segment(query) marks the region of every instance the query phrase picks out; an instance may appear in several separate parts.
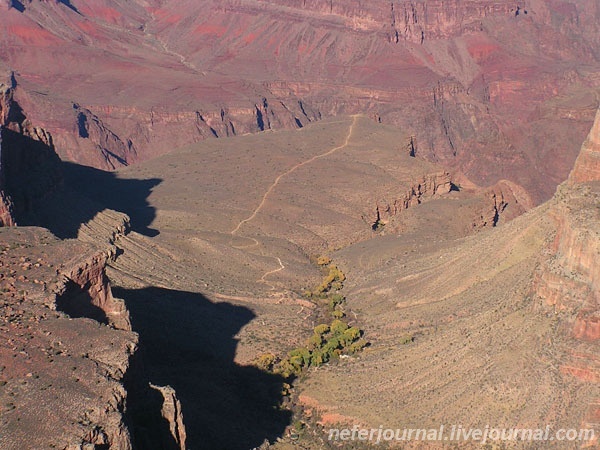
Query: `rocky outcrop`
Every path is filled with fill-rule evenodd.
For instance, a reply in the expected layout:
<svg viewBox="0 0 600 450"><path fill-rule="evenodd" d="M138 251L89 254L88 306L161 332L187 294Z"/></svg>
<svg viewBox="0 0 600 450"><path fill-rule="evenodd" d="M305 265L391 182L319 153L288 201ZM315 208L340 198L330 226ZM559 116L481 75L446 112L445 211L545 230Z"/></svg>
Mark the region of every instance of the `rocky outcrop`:
<svg viewBox="0 0 600 450"><path fill-rule="evenodd" d="M12 226L16 225L13 208L12 200L8 194L5 190L5 184L2 163L2 128L0 125L0 226Z"/></svg>
<svg viewBox="0 0 600 450"><path fill-rule="evenodd" d="M74 240L61 241L43 229L22 227L3 231L0 241L2 256L0 260L0 334L1 338L0 352L3 362L0 378L3 421L0 425L0 447L9 450L27 448L101 448L127 450L132 448L131 437L123 416L126 409L127 395L121 381L129 366L129 360L137 346L137 335L126 328L119 330L81 316L69 316L50 307L58 297L53 287L64 284L64 273L70 273L75 281L82 282L87 278L91 287L95 280L101 280L104 272L103 257L98 257L99 249L93 245ZM100 305L99 298L106 297L110 287L105 284L100 292L97 285L84 294ZM74 282L70 293L75 297L84 290ZM74 262L69 258L79 254L80 262Z"/></svg>
<svg viewBox="0 0 600 450"><path fill-rule="evenodd" d="M16 225L13 208L12 200L6 191L4 170L2 161L3 161L2 127L8 122L8 118L11 100L10 89L4 85L0 85L0 226L12 226Z"/></svg>
<svg viewBox="0 0 600 450"><path fill-rule="evenodd" d="M429 198L445 194L451 191L453 187L450 174L446 172L437 173L424 175L421 179L413 184L406 193L392 200L383 199L377 201L375 209L372 215L362 217L371 224L372 229L375 231L389 222L394 217L400 214L402 211L419 204Z"/></svg>
<svg viewBox="0 0 600 450"><path fill-rule="evenodd" d="M115 251L111 249L107 251L100 251L77 262L72 267L61 270L61 278L52 289L53 298L49 299L50 304L73 317L88 317L110 325L118 329L131 330L131 325L128 311L125 306L123 300L114 298L105 270L108 262L115 258Z"/></svg>
<svg viewBox="0 0 600 450"><path fill-rule="evenodd" d="M472 223L472 228L480 228L497 226L499 224L510 220L522 214L533 207L534 203L529 196L524 188L506 180L502 180L495 185L488 189L483 193L485 206L477 213L475 218Z"/></svg>
<svg viewBox="0 0 600 450"><path fill-rule="evenodd" d="M249 99L232 105L222 106L206 104L196 109L165 107L161 105L151 107L149 111L131 106L98 104L85 108L77 103L67 114L71 121L71 127L60 130L55 140L62 157L107 170L129 165L205 139L229 137L268 130L288 128L299 128L319 118L319 114L298 100L293 99L281 100L275 95Z"/></svg>
<svg viewBox="0 0 600 450"><path fill-rule="evenodd" d="M78 137L82 139L89 139L96 149L104 158L107 165L113 169L119 166L131 164L137 160L137 152L133 143L130 139L125 142L105 125L102 120L88 109L84 108L77 104L72 105L76 113L76 122Z"/></svg>
<svg viewBox="0 0 600 450"><path fill-rule="evenodd" d="M15 225L12 201L4 192L0 186L0 226L13 226Z"/></svg>
<svg viewBox="0 0 600 450"><path fill-rule="evenodd" d="M515 15L518 6L510 0L499 0L488 2L463 2L459 0L443 1L404 0L388 2L353 2L334 0L306 0L300 3L288 0L274 0L242 1L238 0L225 3L230 8L251 7L260 8L261 4L277 5L284 8L284 13L308 16L319 13L331 21L338 20L346 26L356 30L377 32L383 35L387 32L390 41L406 40L420 44L426 39L448 38L463 32L478 29L481 20L487 17L506 15ZM525 2L521 2L519 10L525 14Z"/></svg>
<svg viewBox="0 0 600 450"><path fill-rule="evenodd" d="M573 336L588 340L600 340L600 330L596 322L600 323L600 319L597 315L600 298L600 267L598 256L600 252L600 232L596 226L600 217L596 207L600 199L598 191L586 186L568 187L564 185L559 188L556 195L557 205L550 211L557 224L557 233L550 251L550 255L539 272L536 287L537 294L550 306L576 316L573 326Z"/></svg>
<svg viewBox="0 0 600 450"><path fill-rule="evenodd" d="M187 450L186 443L186 432L185 425L183 421L182 407L174 389L169 386L159 386L151 384L151 389L157 390L163 396L163 403L161 411L161 415L168 423L171 436L176 447L180 450Z"/></svg>
<svg viewBox="0 0 600 450"><path fill-rule="evenodd" d="M583 183L593 181L600 181L600 109L596 114L595 120L591 130L582 146L580 153L576 161L568 180L569 184Z"/></svg>
<svg viewBox="0 0 600 450"><path fill-rule="evenodd" d="M561 366L561 372L566 376L579 378L582 382L600 383L600 361L597 356L600 349L600 230L597 226L600 222L600 174L598 162L600 151L600 110L596 116L596 120L584 144L569 179L559 187L555 195L550 213L556 224L556 236L534 277L533 292L541 301L544 308L551 308L560 320L560 326L570 345L566 357ZM593 426L597 421L599 412L597 401L590 404L584 426Z"/></svg>
<svg viewBox="0 0 600 450"><path fill-rule="evenodd" d="M391 41L405 40L422 44L427 39L438 39L451 37L465 32L478 30L482 20L488 17L499 16L515 15L517 8L514 2L503 0L487 2L463 2L459 0L447 1L391 1ZM526 14L526 7L522 11ZM522 1L520 7L524 6Z"/></svg>
<svg viewBox="0 0 600 450"><path fill-rule="evenodd" d="M0 225L15 225L20 219L32 214L36 204L42 202L60 186L62 181L62 175L60 169L60 161L55 151L52 136L46 130L34 126L27 118L19 105L14 99L14 92L17 84L13 82L8 85L0 84Z"/></svg>
<svg viewBox="0 0 600 450"><path fill-rule="evenodd" d="M131 331L131 325L128 311L122 299L114 298L106 270L108 264L115 261L117 256L117 242L129 232L130 223L129 218L124 214L108 210L99 213L86 224L82 224L78 237L79 241L90 243L99 248L93 252L77 256L58 270L59 279L50 289L51 294L47 299L47 304L50 308L60 310L74 317L88 317L118 329Z"/></svg>

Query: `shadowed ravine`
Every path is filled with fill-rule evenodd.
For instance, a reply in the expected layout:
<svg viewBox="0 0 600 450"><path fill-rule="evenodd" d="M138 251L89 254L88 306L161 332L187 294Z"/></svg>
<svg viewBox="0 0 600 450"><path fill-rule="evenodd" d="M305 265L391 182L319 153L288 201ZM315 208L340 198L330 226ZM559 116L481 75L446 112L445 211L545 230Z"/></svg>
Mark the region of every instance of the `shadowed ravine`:
<svg viewBox="0 0 600 450"><path fill-rule="evenodd" d="M282 435L290 420L290 413L279 408L283 381L281 377L265 373L251 366L239 366L234 361L237 342L235 336L241 328L254 318L254 313L247 308L224 303L213 303L200 294L151 287L137 290L114 288L115 295L124 299L130 312L133 329L139 333L139 350L127 382L129 418L133 425L136 448L142 450L173 448L174 444L160 415L161 400L148 384L173 387L181 404L187 435L187 446L190 450L207 449L245 450L261 445L266 438L272 441Z"/></svg>
<svg viewBox="0 0 600 450"><path fill-rule="evenodd" d="M126 420L132 433L134 450L180 449L172 435L168 421L162 416L163 400L161 393L149 385L172 387L180 403L187 435L186 448L191 450L206 449L244 450L260 445L267 439L271 441L282 435L290 420L290 413L279 408L282 398L283 378L263 372L251 366L240 366L234 362L237 343L235 335L256 316L250 309L224 302L214 303L199 293L152 286L140 289L122 286L112 280L114 296L124 299L129 311L133 330L139 334L139 347L124 378L127 395ZM59 169L66 183L57 186L57 191L46 198L45 204L30 221L50 228L56 235L66 238L76 237L82 224L91 225L99 212L111 209L130 215L132 231L155 237L159 231L149 228L157 212L147 201L152 189L162 181L158 178L135 180L122 179L112 173L71 163L62 163ZM107 319L99 315L82 296L67 296L68 302L57 306L74 317L90 317L103 322Z"/></svg>
<svg viewBox="0 0 600 450"><path fill-rule="evenodd" d="M187 448L192 449L247 449L261 445L266 439L272 442L283 433L291 418L291 412L280 409L284 379L279 376L265 373L251 366L239 366L234 361L237 342L234 336L256 316L247 308L226 303L213 303L201 294L150 287L142 289L114 288L115 296L124 299L131 316L132 328L140 335L139 348L127 379L128 401L128 418L132 425L136 447L140 449L178 448L169 432L168 425L161 415L162 398L149 385L168 386L174 388L181 405L187 433ZM230 232L232 237L240 233L241 228L256 217L282 179L299 168L332 154L348 146L358 117L354 115L343 143L309 159L297 164L278 175L263 195L257 207ZM277 268L265 272L257 282L269 284L267 277L286 268L280 257L274 257L278 264ZM138 221L146 228L150 221ZM100 199L97 191L90 196ZM147 209L144 217L153 216Z"/></svg>

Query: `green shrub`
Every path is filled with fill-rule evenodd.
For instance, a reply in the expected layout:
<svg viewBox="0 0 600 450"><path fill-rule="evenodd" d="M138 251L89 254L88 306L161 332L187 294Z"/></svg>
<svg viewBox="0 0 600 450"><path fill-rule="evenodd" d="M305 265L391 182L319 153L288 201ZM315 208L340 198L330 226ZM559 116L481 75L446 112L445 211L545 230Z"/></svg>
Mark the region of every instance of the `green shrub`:
<svg viewBox="0 0 600 450"><path fill-rule="evenodd" d="M338 291L342 289L343 287L343 285L341 281L333 281L331 284L329 289L334 291Z"/></svg>
<svg viewBox="0 0 600 450"><path fill-rule="evenodd" d="M361 332L359 328L355 327L351 327L344 331L342 335L341 340L344 346L347 346L351 344L360 338L362 333Z"/></svg>
<svg viewBox="0 0 600 450"><path fill-rule="evenodd" d="M339 337L331 337L323 346L322 351L323 349L323 353L325 353L331 356L334 352L336 349L340 349L343 348Z"/></svg>
<svg viewBox="0 0 600 450"><path fill-rule="evenodd" d="M344 317L345 317L345 313L342 310L338 309L337 309L332 312L332 317L335 319L340 319Z"/></svg>
<svg viewBox="0 0 600 450"><path fill-rule="evenodd" d="M297 365L301 368L309 365L310 361L310 351L305 347L300 347L289 352L288 356L289 356L290 360L294 359L294 361L298 361Z"/></svg>
<svg viewBox="0 0 600 450"><path fill-rule="evenodd" d="M317 258L317 263L319 266L323 266L328 265L331 263L331 258L325 255L324 255Z"/></svg>
<svg viewBox="0 0 600 450"><path fill-rule="evenodd" d="M335 310L336 306L340 305L345 301L345 297L343 295L336 293L337 294L333 294L329 295L328 300L329 300L328 304L329 308L331 311Z"/></svg>
<svg viewBox="0 0 600 450"><path fill-rule="evenodd" d="M308 348L312 350L320 348L322 346L323 340L322 335L315 333L308 339L307 344Z"/></svg>
<svg viewBox="0 0 600 450"><path fill-rule="evenodd" d="M284 359L273 367L273 372L282 376L285 378L289 378L293 376L297 376L301 373L301 369L294 367L288 359Z"/></svg>
<svg viewBox="0 0 600 450"><path fill-rule="evenodd" d="M322 336L330 331L330 325L326 324L319 324L321 325L317 325L314 329L314 333Z"/></svg>
<svg viewBox="0 0 600 450"><path fill-rule="evenodd" d="M277 358L274 354L270 353L266 353L257 357L255 361L255 366L261 370L269 372L272 371L275 364L277 360Z"/></svg>
<svg viewBox="0 0 600 450"><path fill-rule="evenodd" d="M328 268L328 272L321 284L315 288L313 295L317 295L321 294L326 293L331 290L340 290L343 286L343 281L345 281L345 276L341 270L334 264L330 264L326 267Z"/></svg>
<svg viewBox="0 0 600 450"><path fill-rule="evenodd" d="M359 340L350 345L347 349L349 354L353 354L358 352L364 348L368 343L367 341L363 339L359 339Z"/></svg>
<svg viewBox="0 0 600 450"><path fill-rule="evenodd" d="M399 343L402 345L406 345L410 343L414 342L414 335L410 334L403 335L400 339Z"/></svg>
<svg viewBox="0 0 600 450"><path fill-rule="evenodd" d="M329 360L329 355L328 355L320 350L314 350L311 356L311 365L314 366L319 366L328 362Z"/></svg>
<svg viewBox="0 0 600 450"><path fill-rule="evenodd" d="M341 334L349 328L347 324L339 319L335 319L331 324L330 329L331 333L335 336Z"/></svg>

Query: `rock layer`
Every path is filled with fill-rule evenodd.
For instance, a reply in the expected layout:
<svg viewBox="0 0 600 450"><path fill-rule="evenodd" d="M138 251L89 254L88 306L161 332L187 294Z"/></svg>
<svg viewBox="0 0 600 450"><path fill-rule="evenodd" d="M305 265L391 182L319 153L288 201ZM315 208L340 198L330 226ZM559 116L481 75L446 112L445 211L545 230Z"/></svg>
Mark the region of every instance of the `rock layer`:
<svg viewBox="0 0 600 450"><path fill-rule="evenodd" d="M424 200L445 194L451 191L453 187L450 174L446 172L437 173L424 175L419 181L414 183L405 194L394 200L382 200L378 201L373 216L364 218L372 225L373 231L388 223L391 219L399 214L404 210L422 203Z"/></svg>
<svg viewBox="0 0 600 450"><path fill-rule="evenodd" d="M57 190L62 181L62 175L60 171L60 161L56 153L51 134L44 129L33 125L14 98L16 83L9 85L0 84L0 225L14 225L18 222L31 216L38 205L43 203L47 197Z"/></svg>
<svg viewBox="0 0 600 450"><path fill-rule="evenodd" d="M226 2L173 0L158 3L97 1L45 2L34 0L23 4L23 12L13 7L0 17L2 59L14 69L22 88L18 99L38 124L51 131L63 157L88 165L110 169L150 158L200 140L288 127L298 128L323 117L362 112L414 134L419 144L416 153L433 161L444 161L485 187L505 178L526 188L536 203L550 197L571 166L596 107L586 100L597 87L597 26L593 20L598 6L591 2L536 0L516 4L511 1L376 1L372 2L311 0L307 2L239 0ZM79 62L93 60L96 65L93 76L88 65ZM53 54L61 55L58 65L51 60ZM554 130L547 140L543 130Z"/></svg>
<svg viewBox="0 0 600 450"><path fill-rule="evenodd" d="M3 337L0 349L3 362L0 393L3 407L0 429L0 446L4 449L43 448L49 446L60 448L86 448L91 445L100 447L127 450L132 448L131 438L123 417L127 395L120 381L129 367L129 359L137 346L137 336L129 330L117 330L86 318L70 318L65 314L51 309L58 297L51 287L64 282L58 272L86 274L86 267L94 266L98 275L104 271L100 260L93 255L99 250L92 245L73 241L60 241L43 229L13 228L0 232L2 255L0 270L2 313L0 333ZM89 296L94 302L95 292L79 290L81 295L71 294L83 301ZM70 261L72 254L80 254L79 262Z"/></svg>
<svg viewBox="0 0 600 450"><path fill-rule="evenodd" d="M586 383L600 383L600 361L597 356L600 348L600 232L597 227L600 222L600 213L598 209L600 202L600 109L594 124L586 140L583 144L574 168L568 180L557 190L552 215L557 225L556 236L547 256L537 271L533 286L535 294L561 318L561 325L563 333L572 339L573 345L567 351L568 356L560 368L564 375L577 378ZM593 427L597 423L599 409L597 400L589 405L583 426Z"/></svg>
<svg viewBox="0 0 600 450"><path fill-rule="evenodd" d="M600 181L600 109L596 114L595 120L591 130L582 146L581 150L574 167L569 177L569 184L583 183L593 181Z"/></svg>

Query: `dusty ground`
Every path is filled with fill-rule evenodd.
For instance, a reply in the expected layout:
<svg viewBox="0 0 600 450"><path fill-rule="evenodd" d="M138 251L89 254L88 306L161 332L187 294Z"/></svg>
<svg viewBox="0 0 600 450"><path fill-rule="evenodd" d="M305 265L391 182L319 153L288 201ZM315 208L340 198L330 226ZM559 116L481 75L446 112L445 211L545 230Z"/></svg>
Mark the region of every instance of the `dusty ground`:
<svg viewBox="0 0 600 450"><path fill-rule="evenodd" d="M244 361L282 340L288 345L303 335L294 331L310 328L310 306L301 297L301 291L317 283L320 275L311 258L375 236L371 221L379 200L401 198L424 175L441 172L441 168L409 155L406 149L407 136L363 117L355 116L315 124L301 130L272 132L198 144L117 173L114 189L98 189L96 182L80 188L100 202L118 210L121 205L132 218L132 227L138 230L119 242L124 250L114 268L112 280L127 287L158 286L201 292L216 301L239 303L255 309L260 318L247 326L241 333L240 358ZM473 192L447 192L423 199L423 206L447 197L452 206L459 205L470 220L487 201ZM137 183L147 191L143 214L113 199L134 195L129 189ZM425 233L432 227L418 222L410 208L390 223L389 229L418 227ZM466 220L445 229L448 236L460 236L472 231L471 223ZM73 184L95 174L87 173L72 178ZM433 215L439 207L433 206L426 211ZM155 180L150 188L144 180Z"/></svg>
<svg viewBox="0 0 600 450"><path fill-rule="evenodd" d="M532 287L535 272L545 251L554 239L557 225L548 213L552 206L545 205L505 225L462 239L447 241L441 238L418 241L418 233L375 239L347 247L333 255L348 275L347 292L349 304L372 338L372 346L359 357L314 372L301 388L300 399L329 426L336 423L356 423L375 428L438 428L442 424L460 424L473 427L528 427L577 428L591 426L588 417L595 409L587 404L598 397L597 385L580 381L565 373L563 366L573 364L571 354L574 348L581 348L580 355L593 354L564 327L575 318L573 311L559 314L555 308L542 304ZM546 443L543 448L579 448L581 443ZM595 359L590 356L583 366L585 374L594 370ZM577 193L565 201L571 205L577 205L583 194ZM440 443L423 448L442 448Z"/></svg>
<svg viewBox="0 0 600 450"><path fill-rule="evenodd" d="M594 387L564 379L555 369L564 358L569 344L557 331L557 318L533 300L530 283L540 255L553 237L554 225L544 206L495 229L473 229L473 221L490 200L475 186L436 195L393 216L381 230L373 231L369 219L381 199L400 198L424 174L440 172L441 168L407 154L407 136L362 116L317 123L301 130L264 133L199 144L116 173L110 189L91 183L83 188L95 200L118 210L120 200L132 219L133 232L119 241L122 253L108 271L117 293L129 303L134 329L140 333L149 376L177 389L192 430L219 419L218 414L207 417L197 397L203 394L189 384L190 375L219 391L224 388L215 373L225 380L242 376L256 356L267 351L283 354L291 347L301 344L314 325L314 306L301 297L302 289L317 284L320 275L310 258L328 252L349 276L344 291L352 311L348 319L364 328L372 345L359 356L314 370L295 388L299 404L329 423L338 421L390 427L437 427L442 423L537 426L548 423L572 428L581 423L585 399L597 394ZM211 376L187 354L212 355L215 350L218 363ZM144 199L142 211L129 207L128 194ZM263 390L274 384L258 376L251 384ZM244 405L248 397L232 395L227 404ZM318 434L300 445L322 445ZM259 417L268 417L256 409L257 427L266 430ZM157 354L179 348L172 356L161 359ZM192 431L191 447L203 441ZM86 170L84 178L104 175ZM256 442L257 436L246 434L247 442ZM243 443L233 440L229 444L243 449ZM140 186L136 193L122 187ZM276 427L264 436L280 433ZM240 321L229 322L230 313ZM69 183L79 180L75 172ZM273 423L286 423L280 416Z"/></svg>
<svg viewBox="0 0 600 450"><path fill-rule="evenodd" d="M557 233L556 201L567 206L595 202L589 191L563 189L563 197L494 228L480 228L482 218L498 200L458 173L456 190L441 167L409 155L407 135L360 115L312 124L300 130L271 132L197 144L113 174L73 164L64 164L66 189L79 192L77 196L60 196L39 215L54 232L73 239L61 241L44 230L17 229L18 244L5 244L9 270L28 253L42 252L39 270L47 270L42 254L49 245L53 256L85 254L85 249L113 241L117 252L107 271L116 297L124 299L139 346L125 380L131 431L139 446L151 446L160 435L149 418L157 402L142 392L150 384L175 388L185 422L189 448L245 449L283 438L275 447L317 448L329 446L316 422L390 427L436 428L441 425L578 428L594 419L594 400L600 397L596 384L571 375L579 368L573 348L593 350L564 331L578 311L557 314L536 296L533 280ZM259 371L251 362L264 351L281 355L303 342L316 324L316 307L301 294L321 280L313 257L328 253L347 275L348 320L364 329L371 346L356 356L313 369L296 381L289 398L284 378ZM60 313L48 316L48 326L58 320L57 333L92 328L86 335L105 343L114 341L101 334L117 331L86 318L72 319ZM38 399L35 373L15 368L1 372L6 377L3 395L18 396L12 385L29 386L22 404ZM27 337L25 318L47 317L19 301L18 322L6 316L6 333ZM2 425L12 429L32 411L13 402ZM388 204L407 206L381 216L385 223L374 231L373 218ZM123 225L123 216L110 210L128 213L133 231L115 236L114 223ZM55 215L80 195L87 195L93 201ZM112 383L89 369L84 382ZM293 429L299 419L308 423L297 440ZM26 348L45 349L45 334ZM523 207L510 198L503 212ZM52 371L42 354L40 372ZM594 359L585 373L595 377ZM36 325L34 334L49 331ZM68 392L78 392L77 385L69 385ZM18 282L18 272L6 276ZM39 276L52 279L51 272Z"/></svg>

